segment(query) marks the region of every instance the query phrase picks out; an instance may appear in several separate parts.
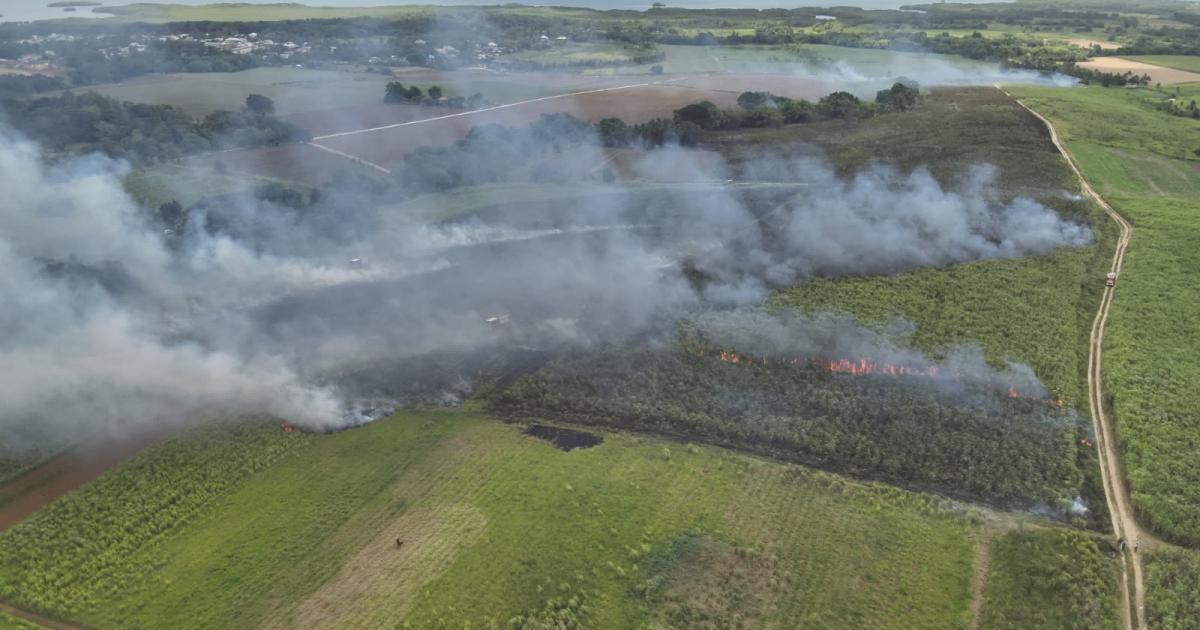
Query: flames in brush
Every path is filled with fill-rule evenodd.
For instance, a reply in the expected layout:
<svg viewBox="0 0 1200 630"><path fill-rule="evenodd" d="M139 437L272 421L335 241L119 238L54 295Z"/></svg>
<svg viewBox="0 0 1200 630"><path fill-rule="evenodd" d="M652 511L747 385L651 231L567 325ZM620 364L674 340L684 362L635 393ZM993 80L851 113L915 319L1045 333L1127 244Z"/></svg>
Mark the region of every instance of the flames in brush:
<svg viewBox="0 0 1200 630"><path fill-rule="evenodd" d="M807 358L793 357L778 358L758 357L743 355L731 350L719 350L717 357L724 362L738 365L755 366L783 365L796 366L806 365L836 373L858 376L876 375L897 376L917 376L935 378L940 374L937 366L917 367L875 361L863 358L855 359L830 359L822 357L811 357ZM1015 387L1010 385L1007 391L1008 397L1016 399L1020 398L1062 406L1061 399L1048 400L1035 397L1022 395Z"/></svg>

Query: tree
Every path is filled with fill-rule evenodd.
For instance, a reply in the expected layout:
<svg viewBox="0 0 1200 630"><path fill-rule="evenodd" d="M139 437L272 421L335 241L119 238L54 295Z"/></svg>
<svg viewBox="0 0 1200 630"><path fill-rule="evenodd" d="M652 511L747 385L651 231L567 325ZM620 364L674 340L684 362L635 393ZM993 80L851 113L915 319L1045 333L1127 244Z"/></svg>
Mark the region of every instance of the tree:
<svg viewBox="0 0 1200 630"><path fill-rule="evenodd" d="M737 104L744 109L749 110L753 110L774 104L770 93L766 92L747 91L740 94L737 98Z"/></svg>
<svg viewBox="0 0 1200 630"><path fill-rule="evenodd" d="M435 85L430 87L427 92L430 99L437 101L441 99L443 95L443 91L440 87Z"/></svg>
<svg viewBox="0 0 1200 630"><path fill-rule="evenodd" d="M246 97L245 106L247 110L259 115L272 115L275 111L275 105L272 99L262 95L256 94L251 94Z"/></svg>
<svg viewBox="0 0 1200 630"><path fill-rule="evenodd" d="M779 110L783 117L784 122L788 124L801 123L809 122L816 119L817 115L816 110L813 104L806 100L795 100L787 99L780 103Z"/></svg>
<svg viewBox="0 0 1200 630"><path fill-rule="evenodd" d="M713 129L721 126L724 116L720 109L713 103L706 100L686 106L674 111L674 121L679 122L690 122L697 125L703 129Z"/></svg>
<svg viewBox="0 0 1200 630"><path fill-rule="evenodd" d="M778 110L763 107L746 112L742 117L741 122L742 127L756 128L769 127L776 127L782 125L784 121L783 115Z"/></svg>
<svg viewBox="0 0 1200 630"><path fill-rule="evenodd" d="M185 226L187 216L181 204L176 200L172 200L161 205L158 210L159 219L166 228L176 232L182 231Z"/></svg>
<svg viewBox="0 0 1200 630"><path fill-rule="evenodd" d="M877 93L876 102L886 111L902 112L913 108L919 100L919 89L897 81L890 89L881 90Z"/></svg>
<svg viewBox="0 0 1200 630"><path fill-rule="evenodd" d="M611 117L600 120L596 127L601 139L605 147L623 147L628 145L631 139L631 133L627 124L620 118Z"/></svg>
<svg viewBox="0 0 1200 630"><path fill-rule="evenodd" d="M407 100L414 101L418 101L422 98L423 94L422 90L417 86L413 85L406 89L406 96Z"/></svg>
<svg viewBox="0 0 1200 630"><path fill-rule="evenodd" d="M384 100L385 103L399 103L407 99L407 91L401 82L389 82L386 86Z"/></svg>
<svg viewBox="0 0 1200 630"><path fill-rule="evenodd" d="M838 91L821 98L818 103L816 109L821 116L829 118L846 119L857 118L862 112L862 103L857 97L850 93L843 91Z"/></svg>
<svg viewBox="0 0 1200 630"><path fill-rule="evenodd" d="M686 121L679 121L674 124L674 136L679 145L686 147L693 147L697 145L702 134L701 128L694 123Z"/></svg>

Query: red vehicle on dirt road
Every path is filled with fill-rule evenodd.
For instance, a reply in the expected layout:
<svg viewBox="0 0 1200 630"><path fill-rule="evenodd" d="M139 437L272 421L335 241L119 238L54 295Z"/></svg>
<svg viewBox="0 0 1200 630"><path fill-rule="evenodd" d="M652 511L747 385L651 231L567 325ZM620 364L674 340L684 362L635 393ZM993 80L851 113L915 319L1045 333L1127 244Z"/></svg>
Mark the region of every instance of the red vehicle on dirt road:
<svg viewBox="0 0 1200 630"><path fill-rule="evenodd" d="M1118 275L1114 272L1109 272L1106 276L1105 282L1105 286L1110 287L1115 286L1115 282Z"/></svg>

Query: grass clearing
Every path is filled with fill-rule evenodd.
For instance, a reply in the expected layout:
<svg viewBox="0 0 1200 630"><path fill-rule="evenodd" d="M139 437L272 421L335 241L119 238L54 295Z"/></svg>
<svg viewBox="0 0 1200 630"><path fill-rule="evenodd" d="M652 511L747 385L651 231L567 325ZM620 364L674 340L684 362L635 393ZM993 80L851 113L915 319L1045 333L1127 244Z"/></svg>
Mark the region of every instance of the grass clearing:
<svg viewBox="0 0 1200 630"><path fill-rule="evenodd" d="M234 173L219 173L211 169L184 166L176 164L161 164L148 169L130 172L123 181L126 192L139 202L150 208L155 208L174 199L186 207L198 202L204 198L216 195L245 193L273 180L266 178Z"/></svg>
<svg viewBox="0 0 1200 630"><path fill-rule="evenodd" d="M620 64L628 62L637 57L654 53L653 49L632 47L609 42L601 43L582 42L564 44L546 48L526 50L507 55L503 58L519 62L532 62L548 66L567 66L573 64Z"/></svg>
<svg viewBox="0 0 1200 630"><path fill-rule="evenodd" d="M1105 350L1105 386L1118 427L1125 468L1140 521L1162 536L1188 545L1200 545L1200 470L1191 464L1200 452L1200 390L1200 366L1194 359L1200 348L1200 291L1193 278L1200 265L1200 204L1195 193L1200 185L1200 165L1192 151L1200 146L1200 121L1166 114L1153 108L1164 92L1153 90L1108 90L1098 87L1069 90L1022 87L1013 92L1055 122L1066 143L1097 190L1134 224L1135 230L1114 302ZM1200 89L1193 87L1180 90L1184 98L1197 93ZM1100 122L1116 118L1120 125Z"/></svg>
<svg viewBox="0 0 1200 630"><path fill-rule="evenodd" d="M359 105L374 105L382 102L386 84L392 80L386 75L338 70L318 70L288 67L264 67L239 72L223 73L193 73L148 75L129 79L120 83L86 87L86 91L94 91L109 97L130 102L171 105L194 117L201 117L217 109L237 110L242 108L246 97L252 93L266 96L275 101L278 116Z"/></svg>

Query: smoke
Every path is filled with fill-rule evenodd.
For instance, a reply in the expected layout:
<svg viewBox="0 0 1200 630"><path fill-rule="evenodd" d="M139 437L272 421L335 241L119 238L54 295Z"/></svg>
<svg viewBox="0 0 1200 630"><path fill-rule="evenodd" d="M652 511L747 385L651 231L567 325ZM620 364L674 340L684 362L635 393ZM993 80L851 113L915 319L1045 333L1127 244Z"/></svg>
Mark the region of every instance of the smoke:
<svg viewBox="0 0 1200 630"><path fill-rule="evenodd" d="M865 63L855 63L844 59L811 61L800 61L793 74L836 85L848 91L863 95L873 95L874 91L888 87L899 78L913 80L923 86L983 86L997 84L1028 84L1058 87L1072 87L1079 80L1060 73L1043 73L1032 70L1005 68L995 63L948 59L939 55L915 53L893 53L883 59Z"/></svg>
<svg viewBox="0 0 1200 630"><path fill-rule="evenodd" d="M959 262L1042 254L1061 246L1082 246L1091 242L1092 233L1086 226L1063 220L1047 207L1026 197L1003 203L998 188L998 170L986 164L968 168L956 191L944 189L924 168L904 173L884 164L871 165L847 180L840 179L825 161L813 158L755 160L745 170L754 179L784 180L806 185L807 190L786 201L758 221L760 229L739 231L697 265L717 278L762 279L773 286L792 284L814 276L890 273L921 266L938 266Z"/></svg>
<svg viewBox="0 0 1200 630"><path fill-rule="evenodd" d="M366 195L334 192L300 209L248 197L221 197L194 210L181 228L164 233L164 226L123 192L123 165L96 155L46 167L35 144L0 133L0 187L6 194L0 219L0 431L29 440L71 432L112 432L210 415L269 414L318 430L371 420L398 403L458 400L477 379L568 349L651 336L701 307L737 307L758 302L772 289L818 275L890 273L910 268L1034 254L1090 242L1090 232L1031 199L1001 200L994 168L972 168L952 191L921 170L905 173L880 164L842 180L822 158L768 157L718 171L749 183L713 183L712 171L682 150L651 152L637 168L647 173L671 171L688 186L584 186L574 197L507 204L451 218L435 201L401 212ZM1034 378L1014 365L997 377L973 349L948 353L941 362L971 378ZM827 343L874 343L843 326ZM769 340L770 322L751 319L747 331ZM597 157L591 150L561 154L561 163Z"/></svg>
<svg viewBox="0 0 1200 630"><path fill-rule="evenodd" d="M158 422L179 422L200 414L271 413L318 425L336 417L337 402L326 391L306 386L277 358L240 353L206 345L203 340L173 336L190 311L203 312L206 291L230 280L235 291L245 284L234 265L204 268L205 261L177 260L144 224L137 208L120 188L121 166L96 156L45 168L35 145L3 135L0 140L0 187L7 197L0 210L0 329L0 427L9 445L67 432L114 432ZM232 297L214 292L218 301Z"/></svg>

